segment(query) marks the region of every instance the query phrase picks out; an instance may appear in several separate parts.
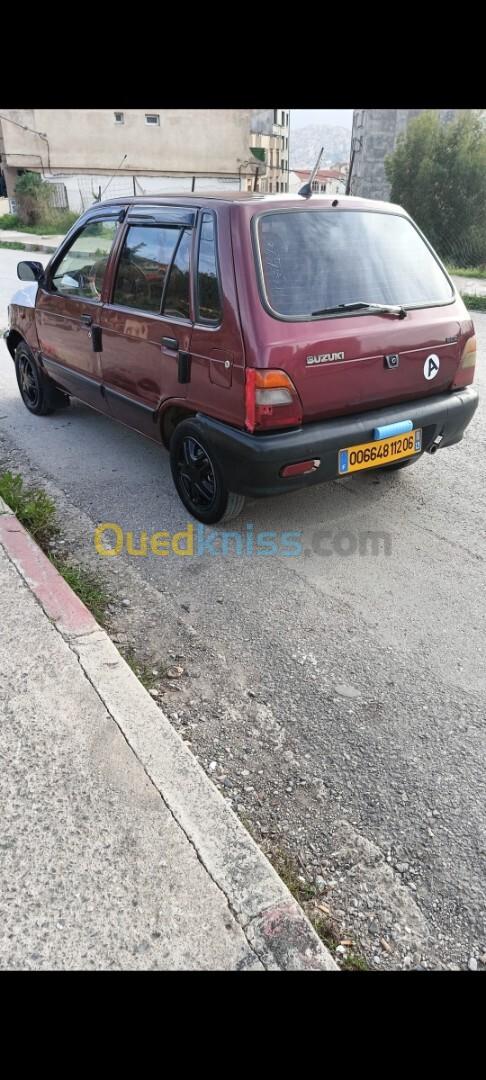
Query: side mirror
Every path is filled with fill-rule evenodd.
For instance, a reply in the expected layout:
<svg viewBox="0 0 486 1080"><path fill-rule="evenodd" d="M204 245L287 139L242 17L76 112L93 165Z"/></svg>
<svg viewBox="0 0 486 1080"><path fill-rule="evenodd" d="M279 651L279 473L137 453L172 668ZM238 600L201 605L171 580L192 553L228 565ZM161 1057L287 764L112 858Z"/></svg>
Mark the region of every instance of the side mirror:
<svg viewBox="0 0 486 1080"><path fill-rule="evenodd" d="M39 281L42 277L44 273L44 268L41 263L34 261L23 261L18 263L17 270L18 278L23 281Z"/></svg>

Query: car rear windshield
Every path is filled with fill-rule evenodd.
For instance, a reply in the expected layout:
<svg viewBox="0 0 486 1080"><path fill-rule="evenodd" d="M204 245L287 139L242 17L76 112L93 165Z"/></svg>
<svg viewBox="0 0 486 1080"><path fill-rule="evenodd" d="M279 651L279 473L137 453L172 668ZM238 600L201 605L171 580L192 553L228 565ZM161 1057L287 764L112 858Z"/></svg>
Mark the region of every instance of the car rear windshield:
<svg viewBox="0 0 486 1080"><path fill-rule="evenodd" d="M367 211L301 209L293 211L283 210L261 214L257 221L257 233L265 296L268 305L278 315L289 318L308 318L321 309L360 301L407 306L423 306L445 303L451 300L453 293L444 272L410 220L400 215Z"/></svg>

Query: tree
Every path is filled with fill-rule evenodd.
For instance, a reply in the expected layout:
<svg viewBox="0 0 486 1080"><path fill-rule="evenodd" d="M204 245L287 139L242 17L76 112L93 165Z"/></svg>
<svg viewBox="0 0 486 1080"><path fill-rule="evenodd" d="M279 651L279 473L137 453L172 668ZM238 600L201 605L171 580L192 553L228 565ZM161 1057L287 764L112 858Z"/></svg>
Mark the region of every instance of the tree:
<svg viewBox="0 0 486 1080"><path fill-rule="evenodd" d="M461 112L451 123L442 123L436 111L427 111L411 121L405 133L398 139L395 152L385 159L385 168L391 187L390 199L405 208L423 231L442 258L462 266L474 266L486 264L486 134L484 113L478 110Z"/></svg>
<svg viewBox="0 0 486 1080"><path fill-rule="evenodd" d="M38 173L26 171L18 178L15 190L17 201L19 217L24 224L35 226L46 217L51 193L50 185L42 179Z"/></svg>

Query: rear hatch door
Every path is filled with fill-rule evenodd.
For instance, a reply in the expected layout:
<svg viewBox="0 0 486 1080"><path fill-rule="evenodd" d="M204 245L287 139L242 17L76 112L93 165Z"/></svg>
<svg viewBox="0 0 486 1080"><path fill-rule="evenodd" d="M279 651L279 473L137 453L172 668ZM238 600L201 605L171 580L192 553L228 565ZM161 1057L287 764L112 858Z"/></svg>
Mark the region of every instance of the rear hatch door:
<svg viewBox="0 0 486 1080"><path fill-rule="evenodd" d="M404 320L376 315L357 316L316 323L298 324L300 332L295 334L296 324L292 327L293 344L287 341L271 346L267 360L268 366L284 369L291 376L301 399L306 421L324 418L436 394L450 389L460 361L461 349L461 326L453 307L410 311Z"/></svg>
<svg viewBox="0 0 486 1080"><path fill-rule="evenodd" d="M302 402L305 420L337 415L439 393L450 388L461 359L461 304L457 303L454 287L438 259L410 218L397 207L370 203L370 210L358 199L312 202L311 198L302 205L265 210L253 220L253 237L261 299L271 317L266 326L267 345L260 354L258 365L284 369L291 376ZM347 311L346 305L360 303L394 307L402 315L370 309Z"/></svg>

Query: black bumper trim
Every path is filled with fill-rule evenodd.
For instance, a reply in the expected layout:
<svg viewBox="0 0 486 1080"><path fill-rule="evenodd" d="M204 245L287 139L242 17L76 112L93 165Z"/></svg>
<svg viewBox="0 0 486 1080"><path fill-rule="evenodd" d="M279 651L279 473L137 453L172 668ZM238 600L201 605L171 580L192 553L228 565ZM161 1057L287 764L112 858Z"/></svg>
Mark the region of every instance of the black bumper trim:
<svg viewBox="0 0 486 1080"><path fill-rule="evenodd" d="M216 455L227 489L239 494L254 496L270 495L338 478L338 451L346 446L372 441L374 428L408 419L412 420L414 428L422 428L422 448L427 451L438 436L442 436L440 449L460 441L477 408L479 398L477 390L470 385L463 389L366 412L308 424L292 431L262 435L253 435L199 413L194 419ZM320 458L321 463L316 472L303 476L281 478L279 474L282 466L303 460Z"/></svg>

